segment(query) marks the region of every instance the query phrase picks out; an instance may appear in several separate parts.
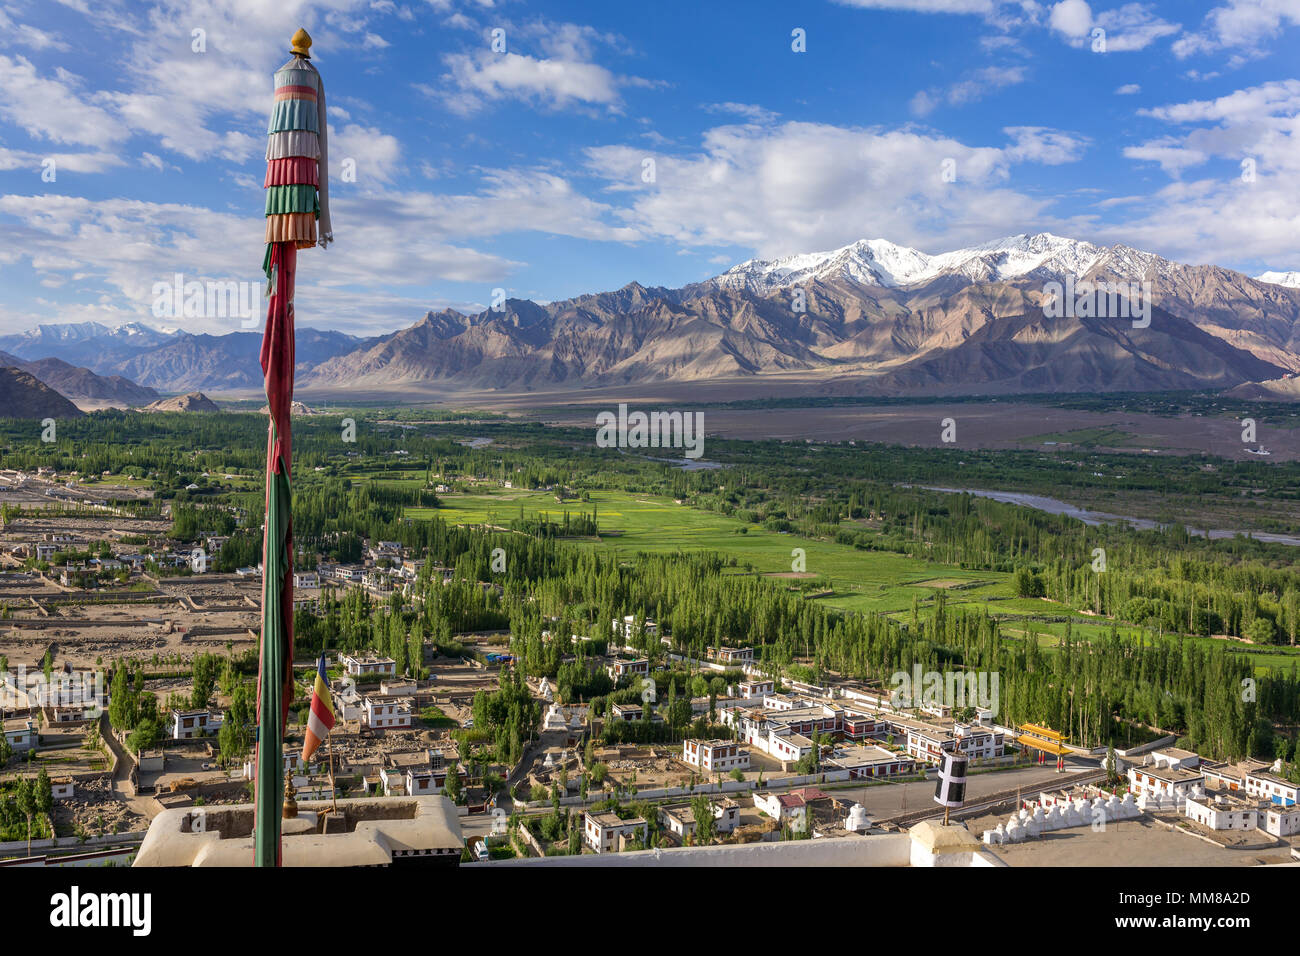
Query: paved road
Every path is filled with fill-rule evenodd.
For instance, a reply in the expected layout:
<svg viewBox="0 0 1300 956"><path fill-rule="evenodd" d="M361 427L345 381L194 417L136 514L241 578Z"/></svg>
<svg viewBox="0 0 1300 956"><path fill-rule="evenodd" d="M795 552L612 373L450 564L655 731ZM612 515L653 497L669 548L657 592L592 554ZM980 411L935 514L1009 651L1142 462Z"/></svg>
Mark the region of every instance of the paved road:
<svg viewBox="0 0 1300 956"><path fill-rule="evenodd" d="M975 808L988 798L1009 792L1013 797L1018 786L1026 798L1035 798L1043 790L1055 788L1084 773L1101 772L1097 762L1068 757L1064 771L1058 774L1054 764L975 774L968 778L967 805ZM932 775L927 781L897 782L867 786L825 785L824 789L838 800L862 803L872 821L879 822L902 816L910 818L920 812L942 812L933 801L935 783ZM493 825L492 816L479 814L459 818L464 837L491 834ZM498 804L508 815L513 811L513 803L503 789ZM550 804L527 811L531 814L551 812ZM608 794L592 792L589 802L608 798ZM733 795L747 804L751 799L748 793ZM565 805L571 812L580 813L584 807L576 805ZM779 792L794 788L769 788L767 792Z"/></svg>
<svg viewBox="0 0 1300 956"><path fill-rule="evenodd" d="M938 807L933 801L935 783L933 777L924 782L895 783L865 787L843 788L835 787L827 791L840 800L853 800L863 805L870 819L877 821ZM1026 796L1036 796L1041 790L1055 787L1061 779L1085 771L1098 769L1095 762L1067 759L1065 772L1057 774L1054 764L1041 767L1036 765L1019 769L979 773L968 776L966 803L974 804L994 794L1023 787Z"/></svg>

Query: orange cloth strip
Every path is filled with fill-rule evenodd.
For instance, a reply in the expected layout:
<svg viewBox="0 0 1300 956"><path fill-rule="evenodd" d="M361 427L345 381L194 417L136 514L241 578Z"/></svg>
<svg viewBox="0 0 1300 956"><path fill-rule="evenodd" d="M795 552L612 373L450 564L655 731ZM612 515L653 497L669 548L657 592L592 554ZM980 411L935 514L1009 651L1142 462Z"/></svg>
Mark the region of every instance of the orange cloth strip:
<svg viewBox="0 0 1300 956"><path fill-rule="evenodd" d="M266 216L266 232L265 243L285 242L296 242L298 249L316 245L316 217L314 213L291 213Z"/></svg>

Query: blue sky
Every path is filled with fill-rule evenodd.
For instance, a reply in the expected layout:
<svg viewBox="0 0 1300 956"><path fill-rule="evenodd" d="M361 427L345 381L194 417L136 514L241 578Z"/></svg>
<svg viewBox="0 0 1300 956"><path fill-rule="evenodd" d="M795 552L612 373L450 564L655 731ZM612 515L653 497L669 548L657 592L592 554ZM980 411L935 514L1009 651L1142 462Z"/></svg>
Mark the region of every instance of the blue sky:
<svg viewBox="0 0 1300 956"><path fill-rule="evenodd" d="M1115 4L1021 0L888 0L608 3L447 0L159 0L0 0L0 332L62 321L151 322L152 286L180 271L187 279L256 280L261 260L263 148L272 76L299 24L310 30L330 109L331 189L336 245L303 254L296 305L300 324L372 334L412 324L429 308L482 309L498 287L515 297L549 300L639 283L679 287L749 258L833 248L860 238L884 238L934 253L1015 233L1045 231L1108 244L1121 242L1187 262L1212 262L1249 272L1300 269L1300 82L1292 52L1300 38L1300 0L1218 0ZM184 327L221 333L238 327L228 319L193 319ZM341 181L340 163L355 160L356 182ZM493 30L504 30L505 53L492 51ZM804 30L806 50L795 52L793 30Z"/></svg>

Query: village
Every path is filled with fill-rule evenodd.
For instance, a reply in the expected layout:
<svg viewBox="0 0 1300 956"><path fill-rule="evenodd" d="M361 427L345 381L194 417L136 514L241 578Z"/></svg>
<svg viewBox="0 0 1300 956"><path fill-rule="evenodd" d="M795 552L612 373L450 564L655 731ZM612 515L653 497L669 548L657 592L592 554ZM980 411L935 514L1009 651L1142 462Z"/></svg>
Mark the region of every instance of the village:
<svg viewBox="0 0 1300 956"><path fill-rule="evenodd" d="M752 648L718 646L703 661L683 657L654 621L630 614L613 619L601 664L615 686L634 691L635 703L562 700L546 677L525 682L542 715L517 764L502 766L474 733L475 698L493 693L515 665L508 633L458 634L464 654L422 660L424 677L402 675L395 660L372 651L325 655L337 723L325 747L306 765L286 746L285 771L298 800L447 796L456 807L465 863L580 853L603 854L664 847L782 842L900 832L939 814L928 795L942 754L956 752L970 758L973 786L959 817L987 851L1027 866L1104 855L1105 831L1132 820L1142 827L1153 865L1183 855L1192 841L1219 866L1284 861L1300 824L1297 788L1266 762L1214 763L1162 741L1121 753L1075 748L1049 727L1001 725L992 709L958 700L901 700L886 687L843 680L813 685L762 670ZM192 672L196 655L236 655L255 646L260 578L256 568L218 574L202 563L224 543L210 538L200 559L180 548L144 550L125 541L150 541L166 523L139 520L105 531L102 519L10 518L1 540L5 560L25 567L0 573L5 629L0 646L6 676L0 694L5 739L0 787L23 781L49 788L47 819L38 822L33 849L49 862L76 851L108 859L131 859L152 820L164 811L241 805L249 801L255 770L251 759L225 760L221 729L232 719L232 697L215 687L197 707ZM295 601L310 609L335 589L362 589L377 599L394 600L424 567L395 542L375 542L356 566L324 566L295 576ZM718 736L635 743L623 731L662 723L668 705L654 675L665 667L706 677L710 693L689 697L690 716L719 731ZM115 729L109 717L116 670L138 667L138 690L159 700L159 727L147 742ZM79 571L113 575L114 588L84 591L65 565L38 569L50 558L93 541L111 543ZM308 694L316 663L298 660L300 694ZM167 559L189 573L160 577L150 571ZM11 825L4 852L14 855L27 845ZM580 825L562 830L553 821L580 813ZM663 650L657 665L640 651L654 644ZM450 583L450 568L432 571Z"/></svg>

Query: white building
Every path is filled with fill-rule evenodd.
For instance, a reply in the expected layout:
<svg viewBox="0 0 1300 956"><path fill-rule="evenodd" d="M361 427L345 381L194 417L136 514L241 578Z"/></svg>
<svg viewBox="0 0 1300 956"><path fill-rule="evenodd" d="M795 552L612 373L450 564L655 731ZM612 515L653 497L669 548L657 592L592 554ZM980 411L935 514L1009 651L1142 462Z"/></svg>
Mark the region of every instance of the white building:
<svg viewBox="0 0 1300 956"><path fill-rule="evenodd" d="M366 696L364 700L364 723L371 729L406 729L412 727L412 705L410 699L400 698L381 698Z"/></svg>
<svg viewBox="0 0 1300 956"><path fill-rule="evenodd" d="M1271 771L1260 770L1246 774L1245 787L1247 793L1260 797L1279 807L1294 807L1300 794L1300 786L1291 782Z"/></svg>
<svg viewBox="0 0 1300 956"><path fill-rule="evenodd" d="M768 679L751 679L740 682L738 686L738 696L744 699L761 699L775 693L775 682Z"/></svg>
<svg viewBox="0 0 1300 956"><path fill-rule="evenodd" d="M907 749L909 754L918 760L938 763L942 752L956 750L972 758L988 758L1000 756L1004 753L1004 735L1000 732L974 724L954 723L951 728L918 724L907 727Z"/></svg>
<svg viewBox="0 0 1300 956"><path fill-rule="evenodd" d="M634 638L638 636L638 630L636 626L636 619L634 615L626 615L621 620L616 618L611 621L611 629L618 645L625 646L630 646ZM657 623L651 620L646 620L640 633L644 633L647 638L657 637L659 629Z"/></svg>
<svg viewBox="0 0 1300 956"><path fill-rule="evenodd" d="M609 720L638 721L644 718L644 709L641 705L628 703L617 703L609 705Z"/></svg>
<svg viewBox="0 0 1300 956"><path fill-rule="evenodd" d="M1272 835L1279 838L1290 836L1300 832L1300 806L1287 808L1270 805L1262 813L1260 819L1260 828Z"/></svg>
<svg viewBox="0 0 1300 956"><path fill-rule="evenodd" d="M364 674L376 674L382 676L396 676L396 664L393 659L385 657L340 655L339 660L349 675L356 676Z"/></svg>
<svg viewBox="0 0 1300 956"><path fill-rule="evenodd" d="M1179 803L1188 797L1196 787L1203 786L1204 777L1200 771L1168 766L1164 761L1130 768L1128 773L1130 789L1136 796L1147 795L1173 799Z"/></svg>
<svg viewBox="0 0 1300 956"><path fill-rule="evenodd" d="M38 735L32 720L24 718L4 720L4 738L15 752L30 750L38 746Z"/></svg>
<svg viewBox="0 0 1300 956"><path fill-rule="evenodd" d="M1252 830L1257 828L1260 802L1229 791L1213 789L1203 790L1197 787L1187 796L1184 811L1186 817L1213 830Z"/></svg>
<svg viewBox="0 0 1300 956"><path fill-rule="evenodd" d="M798 832L803 830L806 824L807 812L806 802L801 794L797 792L789 793L771 793L764 795L754 794L753 799L755 807L779 823L788 824L791 830Z"/></svg>
<svg viewBox="0 0 1300 956"><path fill-rule="evenodd" d="M684 843L687 838L693 836L697 826L693 806L690 802L660 807L658 811L659 820L665 829L676 837L679 843ZM733 832L739 822L739 806L734 800L727 799L720 801L710 801L713 814L715 833L720 835Z"/></svg>
<svg viewBox="0 0 1300 956"><path fill-rule="evenodd" d="M607 666L607 671L611 679L617 680L623 676L644 675L649 675L649 660L644 658L633 660L614 660Z"/></svg>
<svg viewBox="0 0 1300 956"><path fill-rule="evenodd" d="M1207 787L1232 791L1246 791L1246 776L1251 773L1268 770L1269 764L1263 761L1245 760L1233 764L1223 763L1201 763L1198 768L1204 777Z"/></svg>
<svg viewBox="0 0 1300 956"><path fill-rule="evenodd" d="M738 665L754 661L754 652L752 647L735 648L726 646L717 648L710 647L707 651L707 656L709 660L724 664Z"/></svg>
<svg viewBox="0 0 1300 956"><path fill-rule="evenodd" d="M726 773L736 769L743 770L748 769L750 762L749 751L742 749L736 742L717 739L708 741L689 737L683 741L682 761L707 773L719 772Z"/></svg>
<svg viewBox="0 0 1300 956"><path fill-rule="evenodd" d="M171 711L171 738L181 740L211 735L219 730L222 722L222 715L212 713L206 710L195 710L191 711Z"/></svg>
<svg viewBox="0 0 1300 956"><path fill-rule="evenodd" d="M584 843L597 853L617 852L638 838L644 843L648 837L648 825L642 817L635 817L625 820L610 811L595 813L589 811L584 813L582 837Z"/></svg>

